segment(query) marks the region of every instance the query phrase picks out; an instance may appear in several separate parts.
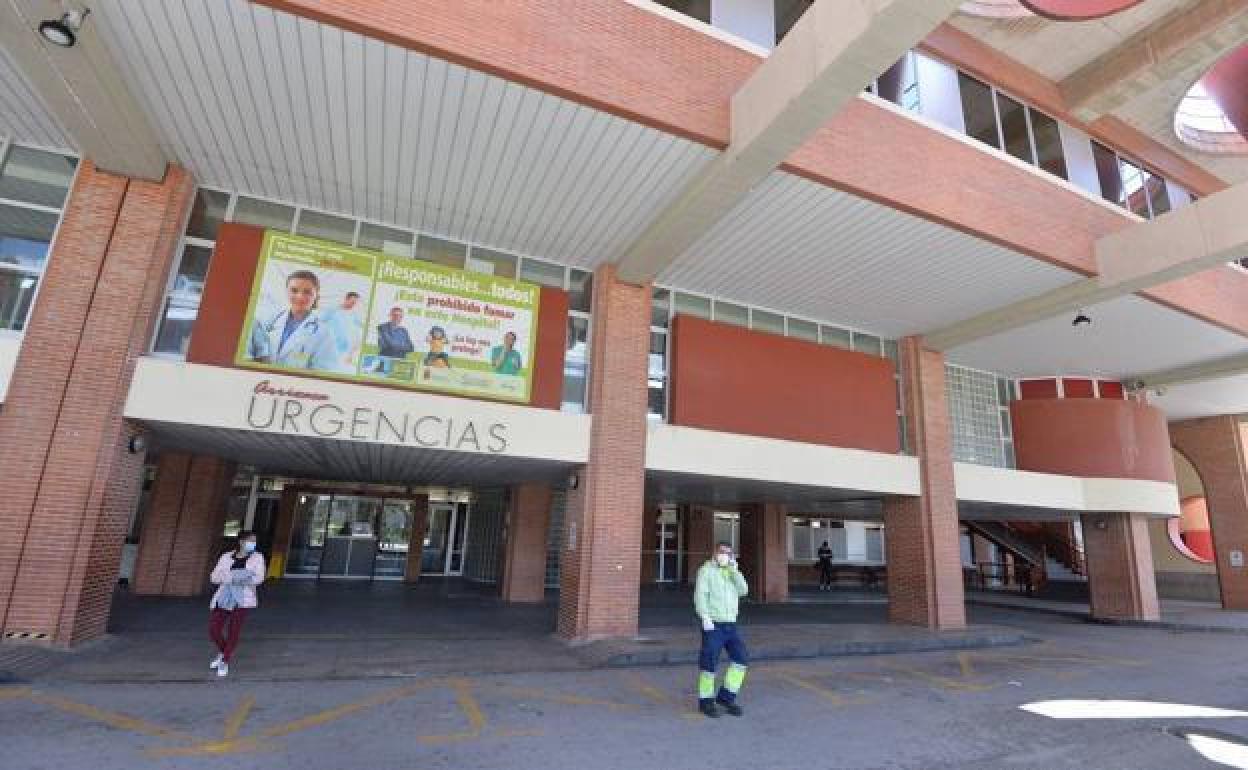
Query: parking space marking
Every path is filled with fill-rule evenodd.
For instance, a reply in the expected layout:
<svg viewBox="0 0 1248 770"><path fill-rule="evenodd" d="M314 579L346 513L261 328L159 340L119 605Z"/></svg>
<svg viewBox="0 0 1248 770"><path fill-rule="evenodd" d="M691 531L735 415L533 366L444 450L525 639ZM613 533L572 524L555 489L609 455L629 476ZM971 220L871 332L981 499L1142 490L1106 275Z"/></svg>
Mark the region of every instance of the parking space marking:
<svg viewBox="0 0 1248 770"><path fill-rule="evenodd" d="M636 704L597 699L574 695L568 695L557 693L550 693L540 689L532 688L505 686L499 689L500 693L546 700L566 705L599 706L617 710L633 710L641 708Z"/></svg>
<svg viewBox="0 0 1248 770"><path fill-rule="evenodd" d="M800 677L797 673L787 669L772 669L768 673L772 676L792 685L808 690L838 707L848 705L853 701L834 691L816 684L809 679Z"/></svg>
<svg viewBox="0 0 1248 770"><path fill-rule="evenodd" d="M232 714L227 718L224 733L224 737L227 741L232 740L237 738L242 727L255 704L255 696L249 696L243 700Z"/></svg>
<svg viewBox="0 0 1248 770"><path fill-rule="evenodd" d="M677 710L684 719L695 721L705 721L705 717L701 714L684 708L682 704L665 692L647 681L639 674L635 672L628 672L625 676L631 687L652 703L659 706Z"/></svg>
<svg viewBox="0 0 1248 770"><path fill-rule="evenodd" d="M157 725L138 718L70 700L59 696L31 691L26 697L32 702L51 707L93 721L99 722L124 731L152 737L182 741L194 741L199 740L190 734Z"/></svg>
<svg viewBox="0 0 1248 770"><path fill-rule="evenodd" d="M487 723L487 719L473 693L473 684L467 680L459 679L448 684L455 693L457 706L467 719L470 728L466 731L442 735L417 736L417 741L426 744L437 744L455 742L472 739L480 737Z"/></svg>

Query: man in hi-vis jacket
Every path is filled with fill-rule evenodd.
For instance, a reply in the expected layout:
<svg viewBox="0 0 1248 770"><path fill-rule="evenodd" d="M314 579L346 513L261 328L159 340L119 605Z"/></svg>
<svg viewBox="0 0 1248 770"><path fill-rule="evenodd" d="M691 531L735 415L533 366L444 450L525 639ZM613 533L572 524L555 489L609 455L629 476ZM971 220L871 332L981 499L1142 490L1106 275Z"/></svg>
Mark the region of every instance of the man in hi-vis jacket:
<svg viewBox="0 0 1248 770"><path fill-rule="evenodd" d="M737 696L744 681L748 662L747 650L738 632L736 623L740 598L747 595L749 587L737 567L731 544L722 542L717 545L713 558L702 565L697 574L694 595L695 610L702 624L702 637L697 688L700 712L708 717L719 717L719 706L733 716L742 716L743 712L737 701ZM716 670L721 651L726 649L730 660L722 685L716 695Z"/></svg>

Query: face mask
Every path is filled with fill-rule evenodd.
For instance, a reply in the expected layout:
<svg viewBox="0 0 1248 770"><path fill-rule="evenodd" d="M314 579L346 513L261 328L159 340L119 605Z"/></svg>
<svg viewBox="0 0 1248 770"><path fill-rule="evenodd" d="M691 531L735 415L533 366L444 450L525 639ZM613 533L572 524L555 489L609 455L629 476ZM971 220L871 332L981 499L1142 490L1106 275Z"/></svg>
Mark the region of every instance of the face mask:
<svg viewBox="0 0 1248 770"><path fill-rule="evenodd" d="M721 553L717 553L715 557L716 561L719 566L723 567L728 565L731 560L731 556L727 554Z"/></svg>
<svg viewBox="0 0 1248 770"><path fill-rule="evenodd" d="M251 553L255 551L256 543L251 541L246 541L242 543L242 550L247 553Z"/></svg>

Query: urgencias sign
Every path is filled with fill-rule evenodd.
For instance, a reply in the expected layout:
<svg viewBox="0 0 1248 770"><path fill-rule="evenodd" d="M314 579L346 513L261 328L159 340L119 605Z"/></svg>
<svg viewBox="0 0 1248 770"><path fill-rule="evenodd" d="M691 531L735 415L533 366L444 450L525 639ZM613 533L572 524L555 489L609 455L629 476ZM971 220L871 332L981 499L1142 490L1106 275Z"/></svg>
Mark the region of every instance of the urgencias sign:
<svg viewBox="0 0 1248 770"><path fill-rule="evenodd" d="M507 425L501 422L483 422L434 414L404 412L361 406L345 406L334 403L328 394L274 386L270 380L263 380L255 386L249 400L246 417L247 424L254 429L318 437L404 444L421 447L504 454L508 448Z"/></svg>

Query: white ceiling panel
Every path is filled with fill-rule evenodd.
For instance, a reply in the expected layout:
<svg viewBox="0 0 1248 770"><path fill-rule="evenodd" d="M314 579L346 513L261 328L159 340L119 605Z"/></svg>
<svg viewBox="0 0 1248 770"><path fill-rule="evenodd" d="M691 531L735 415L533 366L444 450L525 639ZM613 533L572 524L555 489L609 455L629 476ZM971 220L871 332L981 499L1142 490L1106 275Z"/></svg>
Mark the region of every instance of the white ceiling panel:
<svg viewBox="0 0 1248 770"><path fill-rule="evenodd" d="M715 152L705 147L496 77L241 0L100 0L92 8L130 83L156 121L167 151L203 183L582 266L612 260Z"/></svg>
<svg viewBox="0 0 1248 770"><path fill-rule="evenodd" d="M36 94L30 84L6 50L0 46L0 137L22 143L55 150L73 150L74 146L69 137Z"/></svg>
<svg viewBox="0 0 1248 770"><path fill-rule="evenodd" d="M1115 379L1184 366L1248 352L1248 339L1224 330L1140 297L1128 296L1086 308L1084 312L1094 321L1091 325L1071 326L1072 315L1065 315L972 343L951 351L949 357L952 362L991 370L1011 376L1090 375Z"/></svg>
<svg viewBox="0 0 1248 770"><path fill-rule="evenodd" d="M660 276L660 283L896 338L941 327L1077 280L1077 275L975 237L786 173L777 171Z"/></svg>

